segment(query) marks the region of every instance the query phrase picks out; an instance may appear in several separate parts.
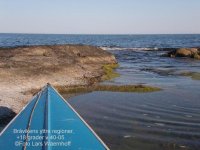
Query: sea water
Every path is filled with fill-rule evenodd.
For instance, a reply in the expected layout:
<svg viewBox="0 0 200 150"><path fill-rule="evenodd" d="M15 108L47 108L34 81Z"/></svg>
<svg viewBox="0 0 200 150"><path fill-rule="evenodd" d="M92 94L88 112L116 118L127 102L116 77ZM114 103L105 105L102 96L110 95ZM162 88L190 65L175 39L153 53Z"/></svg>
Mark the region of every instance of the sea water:
<svg viewBox="0 0 200 150"><path fill-rule="evenodd" d="M162 91L150 93L131 93L109 92L94 92L74 97L68 100L70 103L93 128L108 145L111 149L118 150L146 150L151 149L155 150L166 149L171 149L175 150L184 149L198 150L200 146L200 80L194 80L190 77L180 75L181 72L200 72L200 61L187 58L172 58L162 57L163 54L168 53L162 48L196 47L200 47L200 35L70 35L64 34L60 35L36 34L0 34L0 47L10 47L36 45L76 44L84 44L98 46L113 53L116 57L120 66L116 71L120 74L120 77L107 81L101 84L113 84L117 85L132 84L139 84L155 86L162 88Z"/></svg>

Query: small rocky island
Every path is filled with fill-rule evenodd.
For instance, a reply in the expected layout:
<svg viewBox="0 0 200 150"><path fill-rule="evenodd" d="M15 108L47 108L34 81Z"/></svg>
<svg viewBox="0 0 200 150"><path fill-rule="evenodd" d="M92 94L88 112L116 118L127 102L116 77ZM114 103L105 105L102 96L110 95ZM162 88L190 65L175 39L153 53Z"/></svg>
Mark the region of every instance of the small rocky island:
<svg viewBox="0 0 200 150"><path fill-rule="evenodd" d="M165 55L166 56L175 58L173 57L186 57L200 60L200 49L198 48L182 48L178 49L179 48L172 50Z"/></svg>

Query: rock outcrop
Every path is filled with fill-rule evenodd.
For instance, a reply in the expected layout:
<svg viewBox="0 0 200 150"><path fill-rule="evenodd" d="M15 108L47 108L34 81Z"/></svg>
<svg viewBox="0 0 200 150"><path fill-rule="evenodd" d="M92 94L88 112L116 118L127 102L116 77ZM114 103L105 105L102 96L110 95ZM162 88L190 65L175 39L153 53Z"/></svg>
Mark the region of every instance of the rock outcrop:
<svg viewBox="0 0 200 150"><path fill-rule="evenodd" d="M103 65L108 64L113 64L117 63L116 59L112 54L97 47L80 45L56 45L54 46L33 46L27 47L5 48L0 48L0 106L3 106L13 110L17 113L28 102L26 101L33 96L29 94L24 94L25 91L33 89L38 89L45 85L48 82L54 85L59 86L67 86L86 85L94 83L92 82L97 82L100 77L104 74Z"/></svg>
<svg viewBox="0 0 200 150"><path fill-rule="evenodd" d="M197 48L179 48L181 49L176 49L169 52L168 52L166 56L171 57L187 57L191 58L198 59L200 60L200 50Z"/></svg>

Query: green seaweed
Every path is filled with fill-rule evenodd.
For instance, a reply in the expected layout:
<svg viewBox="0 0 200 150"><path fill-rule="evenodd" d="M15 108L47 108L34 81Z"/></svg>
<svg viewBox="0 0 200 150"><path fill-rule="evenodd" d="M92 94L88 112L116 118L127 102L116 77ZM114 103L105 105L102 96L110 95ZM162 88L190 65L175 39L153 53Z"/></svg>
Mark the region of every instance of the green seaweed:
<svg viewBox="0 0 200 150"><path fill-rule="evenodd" d="M120 85L122 86L114 85L94 85L96 86L91 86L87 87L89 86L75 87L66 87L62 86L56 87L59 92L63 94L67 94L82 93L86 93L94 91L102 91L119 92L137 92L142 93L151 92L160 91L161 89L156 87L140 85Z"/></svg>
<svg viewBox="0 0 200 150"><path fill-rule="evenodd" d="M200 73L198 72L184 72L180 74L180 75L192 78L194 80L200 80Z"/></svg>
<svg viewBox="0 0 200 150"><path fill-rule="evenodd" d="M195 53L192 57L193 58L199 60L200 60L200 54Z"/></svg>
<svg viewBox="0 0 200 150"><path fill-rule="evenodd" d="M114 70L119 67L119 64L107 64L103 66L103 70L105 74L102 76L102 80L108 80L119 77L120 75L116 72Z"/></svg>

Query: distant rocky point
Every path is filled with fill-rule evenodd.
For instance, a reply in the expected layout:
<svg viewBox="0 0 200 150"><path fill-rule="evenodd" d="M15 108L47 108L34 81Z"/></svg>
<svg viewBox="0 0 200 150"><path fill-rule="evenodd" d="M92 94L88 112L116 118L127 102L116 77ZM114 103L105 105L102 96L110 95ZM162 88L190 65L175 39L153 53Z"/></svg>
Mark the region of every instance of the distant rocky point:
<svg viewBox="0 0 200 150"><path fill-rule="evenodd" d="M169 52L165 55L163 56L173 57L171 58L178 57L185 57L192 58L200 60L200 49L198 48L181 48L179 49L174 49Z"/></svg>

